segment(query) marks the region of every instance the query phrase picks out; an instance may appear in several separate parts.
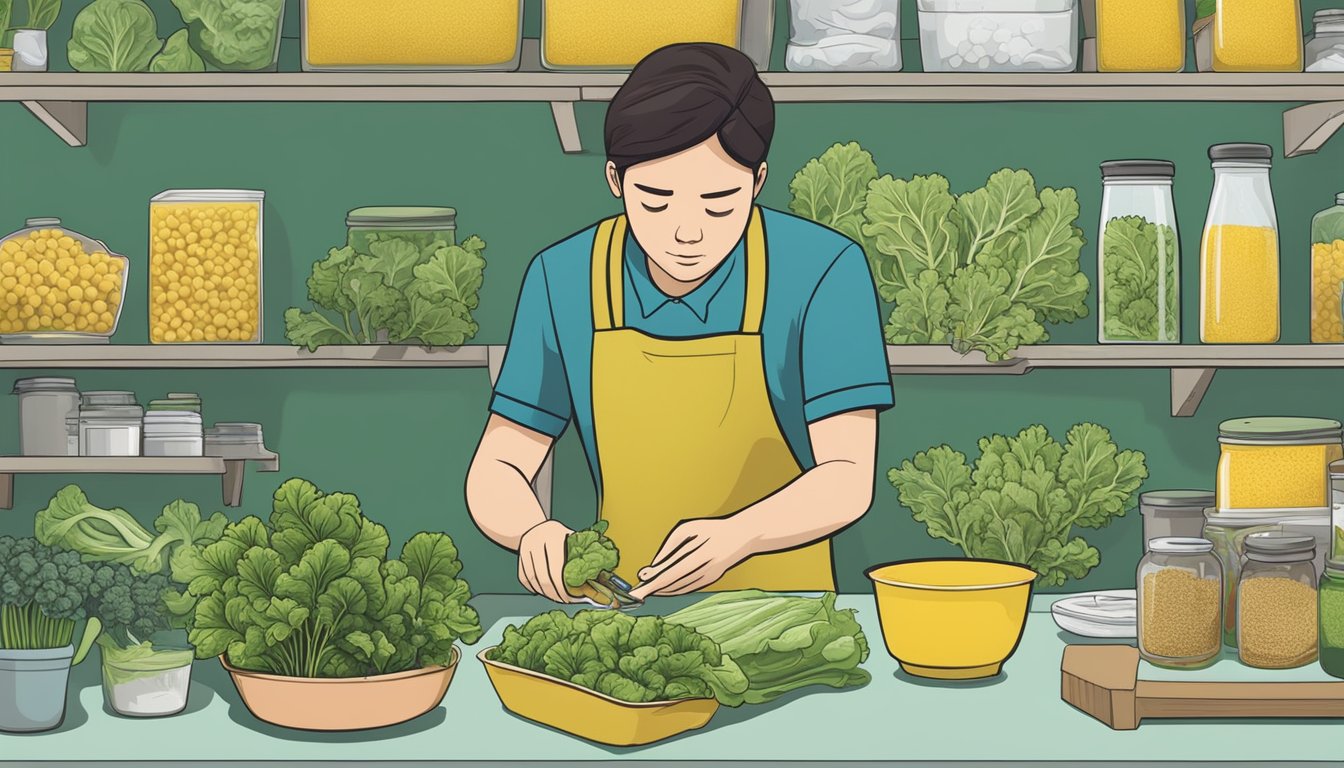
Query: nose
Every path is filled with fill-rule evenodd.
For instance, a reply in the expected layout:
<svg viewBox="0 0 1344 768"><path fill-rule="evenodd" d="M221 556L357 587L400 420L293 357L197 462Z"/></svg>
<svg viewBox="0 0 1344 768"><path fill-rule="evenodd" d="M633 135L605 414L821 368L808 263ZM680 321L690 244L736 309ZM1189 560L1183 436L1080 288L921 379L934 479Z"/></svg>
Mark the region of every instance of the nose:
<svg viewBox="0 0 1344 768"><path fill-rule="evenodd" d="M679 225L674 234L675 239L679 244L686 245L693 245L699 243L703 238L703 231L697 228Z"/></svg>

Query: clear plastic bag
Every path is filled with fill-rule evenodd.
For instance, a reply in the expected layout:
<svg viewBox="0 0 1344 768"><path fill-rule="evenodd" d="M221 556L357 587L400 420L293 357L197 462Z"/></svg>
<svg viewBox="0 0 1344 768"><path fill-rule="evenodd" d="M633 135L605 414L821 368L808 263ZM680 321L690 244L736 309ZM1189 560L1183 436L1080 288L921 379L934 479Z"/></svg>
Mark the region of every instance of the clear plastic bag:
<svg viewBox="0 0 1344 768"><path fill-rule="evenodd" d="M898 71L902 67L900 44L900 0L791 0L791 32L786 54L786 68L791 71Z"/></svg>

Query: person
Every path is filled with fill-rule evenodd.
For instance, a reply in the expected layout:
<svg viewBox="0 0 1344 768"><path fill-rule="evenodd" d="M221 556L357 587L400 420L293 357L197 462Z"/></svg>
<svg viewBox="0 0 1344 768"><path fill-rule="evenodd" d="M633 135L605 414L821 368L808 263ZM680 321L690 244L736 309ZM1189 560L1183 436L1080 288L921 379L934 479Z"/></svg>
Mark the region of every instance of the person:
<svg viewBox="0 0 1344 768"><path fill-rule="evenodd" d="M528 590L560 602L572 601L562 577L568 526L546 517L531 484L553 443L574 422L598 490L599 514L621 554L620 575L637 599L707 590L833 591L837 588L829 538L866 514L873 497L878 412L892 405L892 389L874 285L862 247L827 227L753 204L764 186L775 119L772 97L747 56L729 47L699 43L673 45L653 52L635 67L609 106L605 124L606 182L625 211L562 240L534 257L525 274L508 346L467 481L467 504L476 524L491 540L518 553L518 579Z"/></svg>

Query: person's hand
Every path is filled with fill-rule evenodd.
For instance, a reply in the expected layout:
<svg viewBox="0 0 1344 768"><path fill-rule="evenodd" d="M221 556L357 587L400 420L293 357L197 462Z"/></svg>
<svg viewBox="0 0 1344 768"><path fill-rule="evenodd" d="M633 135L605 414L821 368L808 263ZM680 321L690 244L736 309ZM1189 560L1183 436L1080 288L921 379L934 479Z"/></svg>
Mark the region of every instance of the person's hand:
<svg viewBox="0 0 1344 768"><path fill-rule="evenodd" d="M755 553L750 550L748 537L733 517L691 520L680 524L671 532L651 564L637 573L641 583L630 593L640 601L654 595L677 595L692 592L710 585L721 577L731 568Z"/></svg>
<svg viewBox="0 0 1344 768"><path fill-rule="evenodd" d="M518 577L521 584L531 592L561 603L573 602L565 588L563 578L563 569L566 557L566 537L573 532L559 521L548 520L529 529L520 539L518 553Z"/></svg>

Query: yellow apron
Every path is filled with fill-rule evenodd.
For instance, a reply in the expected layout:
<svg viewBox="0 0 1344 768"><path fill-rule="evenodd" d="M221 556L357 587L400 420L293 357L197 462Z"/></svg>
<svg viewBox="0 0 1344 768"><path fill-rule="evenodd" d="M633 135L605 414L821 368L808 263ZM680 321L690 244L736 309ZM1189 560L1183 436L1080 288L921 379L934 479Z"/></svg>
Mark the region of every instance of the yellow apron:
<svg viewBox="0 0 1344 768"><path fill-rule="evenodd" d="M761 211L755 208L747 231L745 308L740 332L683 339L657 338L624 326L623 270L627 223L624 215L604 221L598 227L593 247L592 280L594 327L592 358L593 419L602 491L600 517L609 523L608 534L621 550L620 576L633 585L638 571L649 565L668 535L682 520L730 515L778 491L802 473L776 419L766 384L760 329L765 299L767 261ZM828 540L791 550L752 557L727 572L710 590L832 591L836 588Z"/></svg>

